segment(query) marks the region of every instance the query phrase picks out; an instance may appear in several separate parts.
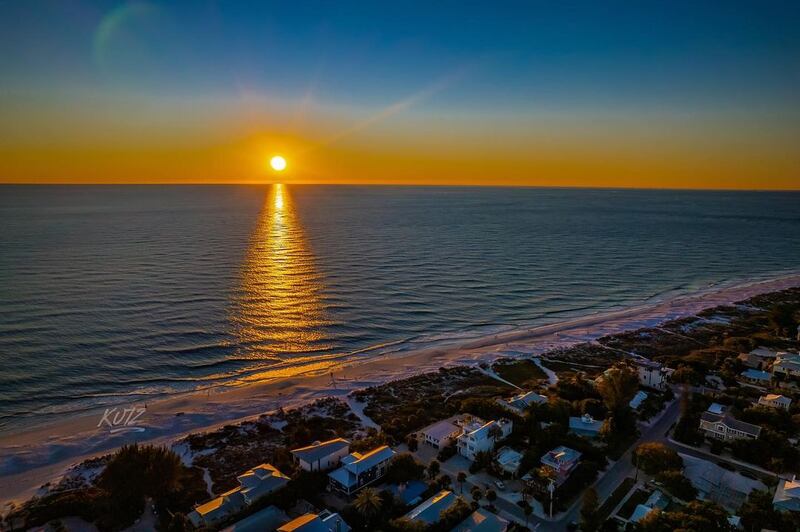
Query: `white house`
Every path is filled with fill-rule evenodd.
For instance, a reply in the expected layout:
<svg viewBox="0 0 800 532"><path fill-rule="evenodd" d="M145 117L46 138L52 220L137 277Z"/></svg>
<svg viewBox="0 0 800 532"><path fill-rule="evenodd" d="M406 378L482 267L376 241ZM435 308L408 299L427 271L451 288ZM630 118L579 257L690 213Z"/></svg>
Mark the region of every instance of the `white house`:
<svg viewBox="0 0 800 532"><path fill-rule="evenodd" d="M547 397L531 391L527 391L506 399L497 399L497 402L506 409L518 415L522 416L530 406L534 404L540 404L547 403L548 399Z"/></svg>
<svg viewBox="0 0 800 532"><path fill-rule="evenodd" d="M338 513L332 513L326 510L319 514L308 513L297 518L277 528L276 532L350 532L351 528L342 518Z"/></svg>
<svg viewBox="0 0 800 532"><path fill-rule="evenodd" d="M347 495L351 495L363 487L374 482L384 476L389 464L395 453L392 449L385 445L376 448L365 454L355 452L346 456L341 460L342 466L328 474L331 488L342 492Z"/></svg>
<svg viewBox="0 0 800 532"><path fill-rule="evenodd" d="M784 479L780 479L773 499L773 506L776 510L783 511L787 511L800 512L800 484L793 475L792 480Z"/></svg>
<svg viewBox="0 0 800 532"><path fill-rule="evenodd" d="M301 469L308 471L325 471L333 468L337 466L343 458L349 454L349 450L350 442L341 438L337 438L323 442L317 442L308 446L292 450L291 452Z"/></svg>
<svg viewBox="0 0 800 532"><path fill-rule="evenodd" d="M511 475L516 475L520 467L523 455L507 446L502 448L497 452L496 461L499 467Z"/></svg>
<svg viewBox="0 0 800 532"><path fill-rule="evenodd" d="M187 516L195 527L212 526L249 506L259 499L285 486L290 479L271 464L262 464L236 477L240 486L224 493L218 497L196 507Z"/></svg>
<svg viewBox="0 0 800 532"><path fill-rule="evenodd" d="M641 385L658 390L665 390L667 387L667 380L668 374L661 363L645 359L641 359L636 361L638 377Z"/></svg>
<svg viewBox="0 0 800 532"><path fill-rule="evenodd" d="M408 513L404 517L413 521L421 522L430 525L438 522L442 511L446 510L456 503L458 497L452 492L448 490L442 490L413 509Z"/></svg>
<svg viewBox="0 0 800 532"><path fill-rule="evenodd" d="M761 427L752 424L737 420L728 414L716 414L706 411L701 416L699 429L704 432L706 437L728 441L738 439L756 439L760 435Z"/></svg>
<svg viewBox="0 0 800 532"><path fill-rule="evenodd" d="M800 375L800 355L791 353L779 352L772 368L773 374L796 377Z"/></svg>
<svg viewBox="0 0 800 532"><path fill-rule="evenodd" d="M542 456L540 460L543 466L550 468L555 474L557 485L563 483L572 471L573 471L580 461L581 453L573 449L563 446L559 446Z"/></svg>
<svg viewBox="0 0 800 532"><path fill-rule="evenodd" d="M419 432L424 442L438 449L445 447L454 442L461 433L461 428L447 420L442 420L423 429Z"/></svg>
<svg viewBox="0 0 800 532"><path fill-rule="evenodd" d="M486 422L478 418L470 418L465 420L462 426L462 432L457 439L458 453L470 460L474 461L477 454L481 452L491 452L494 448L496 442L504 439L509 436L513 428L513 424L511 420L503 418L496 420ZM499 433L497 437L493 435L495 432Z"/></svg>
<svg viewBox="0 0 800 532"><path fill-rule="evenodd" d="M792 399L782 395L769 393L771 394L762 395L758 400L757 405L764 406L781 409L788 410L791 404Z"/></svg>

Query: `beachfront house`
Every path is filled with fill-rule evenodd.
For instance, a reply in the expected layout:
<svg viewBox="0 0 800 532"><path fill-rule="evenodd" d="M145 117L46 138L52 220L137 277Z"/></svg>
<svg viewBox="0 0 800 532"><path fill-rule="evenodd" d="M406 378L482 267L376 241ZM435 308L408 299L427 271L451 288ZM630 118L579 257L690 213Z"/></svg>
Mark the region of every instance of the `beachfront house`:
<svg viewBox="0 0 800 532"><path fill-rule="evenodd" d="M307 513L277 528L276 532L350 532L351 528L338 513L331 513L328 509L319 514Z"/></svg>
<svg viewBox="0 0 800 532"><path fill-rule="evenodd" d="M787 479L779 479L778 485L773 500L773 507L779 511L785 511L800 512L800 484L793 475L791 480Z"/></svg>
<svg viewBox="0 0 800 532"><path fill-rule="evenodd" d="M509 447L505 446L498 450L495 460L500 468L511 475L516 475L520 467L523 456L522 454Z"/></svg>
<svg viewBox="0 0 800 532"><path fill-rule="evenodd" d="M580 417L569 417L569 432L581 436L592 438L596 437L599 433L604 422L594 419L590 414L585 414Z"/></svg>
<svg viewBox="0 0 800 532"><path fill-rule="evenodd" d="M480 419L470 417L462 421L462 431L457 440L457 447L459 454L472 461L474 461L477 454L481 452L491 452L494 448L496 442L504 439L509 436L513 428L513 424L511 420L503 418L487 422Z"/></svg>
<svg viewBox="0 0 800 532"><path fill-rule="evenodd" d="M509 521L494 514L483 508L480 508L471 514L463 521L453 528L451 532L505 532L509 526Z"/></svg>
<svg viewBox="0 0 800 532"><path fill-rule="evenodd" d="M629 403L629 407L633 410L638 410L641 406L643 402L647 399L648 393L644 391L640 390L634 396Z"/></svg>
<svg viewBox="0 0 800 532"><path fill-rule="evenodd" d="M761 427L735 419L734 417L727 413L719 414L707 411L701 415L699 428L706 437L726 441L730 441L738 439L756 439L760 435Z"/></svg>
<svg viewBox="0 0 800 532"><path fill-rule="evenodd" d="M363 454L355 452L346 456L341 460L342 466L328 474L330 489L339 491L347 495L351 495L363 487L374 482L384 476L389 464L395 453L392 449L384 445Z"/></svg>
<svg viewBox="0 0 800 532"><path fill-rule="evenodd" d="M791 353L779 352L772 368L773 374L785 377L796 377L800 376L800 355Z"/></svg>
<svg viewBox="0 0 800 532"><path fill-rule="evenodd" d="M290 519L283 510L273 505L271 505L223 529L222 532L259 532L267 530L275 530L282 525L290 521Z"/></svg>
<svg viewBox="0 0 800 532"><path fill-rule="evenodd" d="M425 501L410 511L404 517L410 520L430 525L437 523L440 519L441 513L451 507L459 499L454 493L448 490L442 490Z"/></svg>
<svg viewBox="0 0 800 532"><path fill-rule="evenodd" d="M760 396L757 403L760 406L764 406L779 409L788 410L791 404L792 399L782 395L770 393Z"/></svg>
<svg viewBox="0 0 800 532"><path fill-rule="evenodd" d="M292 450L291 453L300 468L306 471L325 471L333 468L339 465L341 459L349 454L349 450L350 442L341 438L337 438L323 442L315 442L311 445Z"/></svg>
<svg viewBox="0 0 800 532"><path fill-rule="evenodd" d="M187 515L190 521L197 527L205 526L210 527L237 513L252 504L259 499L285 486L290 479L271 464L262 464L236 477L239 486L222 494L218 497L200 505Z"/></svg>
<svg viewBox="0 0 800 532"><path fill-rule="evenodd" d="M461 433L461 428L449 420L443 420L422 429L419 433L423 441L437 449L440 449L449 445L454 442Z"/></svg>
<svg viewBox="0 0 800 532"><path fill-rule="evenodd" d="M769 385L772 377L770 373L766 371L753 369L752 368L744 371L740 374L741 379L748 383L761 386Z"/></svg>
<svg viewBox="0 0 800 532"><path fill-rule="evenodd" d="M548 399L546 396L538 394L532 391L527 391L511 397L507 399L497 399L498 404L509 411L521 416L534 404L540 404L547 403Z"/></svg>
<svg viewBox="0 0 800 532"><path fill-rule="evenodd" d="M657 362L645 359L636 360L638 378L641 385L647 387L657 390L664 391L667 387L667 382L668 374L663 365Z"/></svg>
<svg viewBox="0 0 800 532"><path fill-rule="evenodd" d="M581 453L573 449L563 446L559 446L542 456L540 460L541 464L549 469L554 473L556 484L559 485L563 483L578 464L580 460Z"/></svg>

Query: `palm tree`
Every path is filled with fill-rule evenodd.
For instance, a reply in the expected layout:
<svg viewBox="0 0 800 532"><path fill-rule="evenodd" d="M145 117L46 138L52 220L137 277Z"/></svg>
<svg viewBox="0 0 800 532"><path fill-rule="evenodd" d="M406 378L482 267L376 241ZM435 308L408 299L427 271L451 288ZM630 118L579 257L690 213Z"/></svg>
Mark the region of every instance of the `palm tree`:
<svg viewBox="0 0 800 532"><path fill-rule="evenodd" d="M365 519L368 525L369 525L373 517L379 513L382 505L382 501L377 491L372 488L366 488L361 491L354 501L354 506Z"/></svg>
<svg viewBox="0 0 800 532"><path fill-rule="evenodd" d="M463 495L463 484L466 480L467 476L465 472L464 471L460 471L457 475L457 481L459 485L461 495L462 493Z"/></svg>
<svg viewBox="0 0 800 532"><path fill-rule="evenodd" d="M440 470L440 465L438 461L436 460L432 460L428 467L428 474L431 480L435 478L438 474Z"/></svg>
<svg viewBox="0 0 800 532"><path fill-rule="evenodd" d="M529 518L532 512L533 512L533 508L530 503L525 502L525 503L522 507L525 517L525 524L526 528L528 526Z"/></svg>

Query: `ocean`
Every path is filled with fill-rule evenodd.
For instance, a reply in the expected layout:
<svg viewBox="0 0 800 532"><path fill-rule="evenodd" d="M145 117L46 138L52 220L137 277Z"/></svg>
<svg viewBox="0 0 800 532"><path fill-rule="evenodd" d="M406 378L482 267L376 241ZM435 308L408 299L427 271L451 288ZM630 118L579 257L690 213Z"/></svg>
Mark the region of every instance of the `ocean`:
<svg viewBox="0 0 800 532"><path fill-rule="evenodd" d="M427 345L629 307L746 280L764 279L800 270L800 193L440 187L275 186L0 186L0 432L97 407L211 387L230 386L335 367L340 364Z"/></svg>

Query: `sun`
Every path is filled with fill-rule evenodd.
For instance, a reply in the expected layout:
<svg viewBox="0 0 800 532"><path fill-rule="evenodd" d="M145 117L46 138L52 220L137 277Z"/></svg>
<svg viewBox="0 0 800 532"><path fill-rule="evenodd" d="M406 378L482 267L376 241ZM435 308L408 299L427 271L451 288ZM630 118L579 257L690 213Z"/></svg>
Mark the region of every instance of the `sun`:
<svg viewBox="0 0 800 532"><path fill-rule="evenodd" d="M279 172L283 171L287 165L285 158L279 155L276 155L271 158L270 163L271 168L276 171Z"/></svg>

